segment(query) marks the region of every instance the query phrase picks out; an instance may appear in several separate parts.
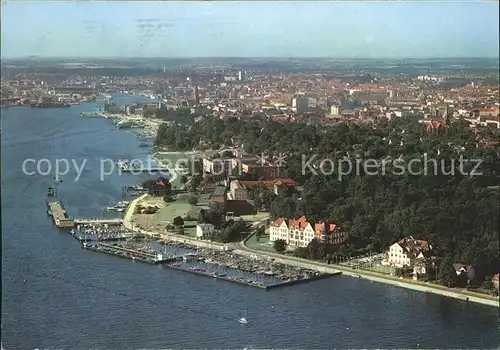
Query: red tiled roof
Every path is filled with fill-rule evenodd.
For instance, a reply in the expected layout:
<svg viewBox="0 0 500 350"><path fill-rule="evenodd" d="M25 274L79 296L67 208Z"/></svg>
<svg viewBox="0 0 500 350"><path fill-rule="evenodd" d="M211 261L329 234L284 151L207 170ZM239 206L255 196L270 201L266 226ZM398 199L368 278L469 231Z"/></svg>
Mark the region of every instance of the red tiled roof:
<svg viewBox="0 0 500 350"><path fill-rule="evenodd" d="M272 226L276 226L277 227L281 226L282 223L286 221L284 218L281 217L275 220L275 221L271 223Z"/></svg>

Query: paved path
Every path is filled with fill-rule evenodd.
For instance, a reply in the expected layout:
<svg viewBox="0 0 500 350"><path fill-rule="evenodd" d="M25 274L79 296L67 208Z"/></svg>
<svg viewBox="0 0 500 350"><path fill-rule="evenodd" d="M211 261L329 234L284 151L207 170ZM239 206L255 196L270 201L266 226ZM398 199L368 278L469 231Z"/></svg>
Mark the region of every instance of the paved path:
<svg viewBox="0 0 500 350"><path fill-rule="evenodd" d="M244 242L232 243L226 245L213 243L175 234L164 234L157 232L141 232L145 234L159 236L165 239L171 239L193 245L217 249L224 248L235 249L233 252L240 255L252 255L264 258L274 259L279 262L299 267L319 270L323 272L336 273L340 271L345 275L353 277L367 279L377 282L414 290L424 292L436 294L461 300L474 302L490 306L499 307L499 299L497 298L467 291L457 291L444 287L418 281L403 280L399 278L368 271L364 270L354 269L339 265L328 264L260 250L249 248L245 243L251 235ZM131 202L124 216L123 225L129 229L139 231L132 224L132 217L138 202L143 199L146 195L144 195ZM265 220L252 224L253 228L264 224Z"/></svg>
<svg viewBox="0 0 500 350"><path fill-rule="evenodd" d="M284 263L310 269L318 269L324 272L336 272L341 271L343 275L371 280L377 282L414 290L424 292L436 294L461 300L474 302L490 306L499 307L499 299L492 296L485 295L464 290L460 291L454 290L441 286L419 281L408 280L400 278L368 271L350 268L345 266L329 264L284 255L250 248L244 242L237 243L238 251L263 257L271 258Z"/></svg>

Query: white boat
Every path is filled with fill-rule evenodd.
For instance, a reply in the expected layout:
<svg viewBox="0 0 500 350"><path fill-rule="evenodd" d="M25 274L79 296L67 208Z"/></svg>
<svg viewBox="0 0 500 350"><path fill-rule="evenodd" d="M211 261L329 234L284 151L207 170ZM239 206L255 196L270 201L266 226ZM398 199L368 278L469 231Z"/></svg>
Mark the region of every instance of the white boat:
<svg viewBox="0 0 500 350"><path fill-rule="evenodd" d="M240 318L238 321L239 323L244 324L248 324L248 322L246 316L248 315L246 315L247 313L245 309L245 316Z"/></svg>

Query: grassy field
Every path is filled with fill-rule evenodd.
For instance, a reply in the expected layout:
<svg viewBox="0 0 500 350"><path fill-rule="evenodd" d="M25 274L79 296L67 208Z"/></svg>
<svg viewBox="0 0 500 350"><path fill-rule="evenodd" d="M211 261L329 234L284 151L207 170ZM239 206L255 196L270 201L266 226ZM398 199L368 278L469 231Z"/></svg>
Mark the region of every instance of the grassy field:
<svg viewBox="0 0 500 350"><path fill-rule="evenodd" d="M256 236L254 233L246 242L246 244L249 248L259 250L267 251L276 253L276 252L273 247L269 244L269 236L267 235L263 235L261 236L259 241L258 242Z"/></svg>
<svg viewBox="0 0 500 350"><path fill-rule="evenodd" d="M255 215L245 215L241 216L242 219L247 222L255 222L263 220L268 218L269 217L269 213L267 212L259 212Z"/></svg>
<svg viewBox="0 0 500 350"><path fill-rule="evenodd" d="M175 217L180 216L183 218L187 216L187 213L193 208L190 204L185 201L176 201L174 202L166 203L164 208L161 209L157 214L157 220L165 224L172 223Z"/></svg>

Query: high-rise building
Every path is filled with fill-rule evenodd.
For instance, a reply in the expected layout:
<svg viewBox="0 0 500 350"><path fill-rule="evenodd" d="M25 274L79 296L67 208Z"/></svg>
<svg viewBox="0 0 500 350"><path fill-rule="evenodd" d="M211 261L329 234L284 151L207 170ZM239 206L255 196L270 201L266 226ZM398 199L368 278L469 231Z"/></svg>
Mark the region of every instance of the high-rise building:
<svg viewBox="0 0 500 350"><path fill-rule="evenodd" d="M297 113L304 113L308 112L309 108L309 98L307 97L302 96L300 97L296 97L292 99L292 111L296 112Z"/></svg>
<svg viewBox="0 0 500 350"><path fill-rule="evenodd" d="M246 78L246 72L240 70L239 72L238 70L238 80L241 81L245 80Z"/></svg>
<svg viewBox="0 0 500 350"><path fill-rule="evenodd" d="M198 86L196 84L195 89L195 97L196 105L199 105L200 101Z"/></svg>

